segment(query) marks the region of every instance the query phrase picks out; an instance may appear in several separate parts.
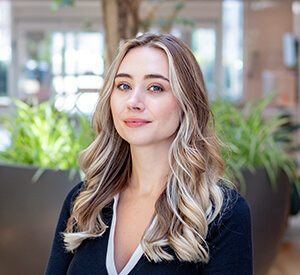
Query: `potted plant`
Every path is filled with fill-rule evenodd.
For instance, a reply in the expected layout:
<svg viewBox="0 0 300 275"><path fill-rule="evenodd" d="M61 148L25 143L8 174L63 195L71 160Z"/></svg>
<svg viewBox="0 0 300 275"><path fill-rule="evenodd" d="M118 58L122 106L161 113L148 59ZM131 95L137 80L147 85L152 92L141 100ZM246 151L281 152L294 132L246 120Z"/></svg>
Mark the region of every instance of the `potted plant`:
<svg viewBox="0 0 300 275"><path fill-rule="evenodd" d="M269 117L265 115L266 108L274 95L271 95L258 102L246 104L243 108L238 108L234 103L221 99L217 99L212 105L213 112L216 120L216 130L221 140L227 145L223 147L223 155L227 165L226 177L239 184L238 188L248 201L252 212L254 259L254 274L265 274L270 267L279 249L285 232L287 220L290 209L291 183L298 184L298 179L296 174L297 166L295 159L292 155L293 143L293 133L285 127L291 120L282 113L278 112Z"/></svg>
<svg viewBox="0 0 300 275"><path fill-rule="evenodd" d="M67 193L74 185L80 181L79 168L77 162L77 156L78 152L89 145L92 140L89 119L85 116L62 112L56 109L51 101L47 101L40 104L36 103L30 105L18 100L13 100L17 108L14 116L3 118L0 124L9 131L11 138L11 146L0 153L0 220L1 218L0 233L5 241L0 242L1 257L0 262L0 274L43 274L45 269L60 209Z"/></svg>

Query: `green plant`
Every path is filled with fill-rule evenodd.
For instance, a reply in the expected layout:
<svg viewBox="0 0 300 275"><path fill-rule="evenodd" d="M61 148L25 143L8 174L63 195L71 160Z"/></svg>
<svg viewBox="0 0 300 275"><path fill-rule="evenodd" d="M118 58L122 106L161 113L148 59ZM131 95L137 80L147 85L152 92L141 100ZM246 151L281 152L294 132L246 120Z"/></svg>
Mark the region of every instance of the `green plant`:
<svg viewBox="0 0 300 275"><path fill-rule="evenodd" d="M72 177L79 169L77 162L77 155L80 151L88 146L92 141L92 136L90 128L90 123L87 117L83 115L75 115L58 111L54 106L52 102L48 101L39 104L36 102L32 106L17 99L13 99L17 108L14 116L4 118L2 123L10 133L12 144L8 149L0 153L0 161L17 164L25 165L29 165L40 168L35 176L35 180L46 168L59 169L69 169Z"/></svg>
<svg viewBox="0 0 300 275"><path fill-rule="evenodd" d="M216 122L215 123L216 131L220 139L227 145L222 148L222 152L227 168L228 168L224 175L231 180L237 179L240 184L241 193L245 193L245 183L242 172L243 167L250 170L255 173L255 167L260 166L265 167L271 182L273 189L276 189L276 180L281 168L288 175L289 179L300 187L296 173L297 169L297 163L292 155L293 147L293 133L285 126L291 121L281 111L269 117L264 116L264 112L273 97L273 94L256 103L250 102L240 109L233 103L219 98L212 105L212 110L214 114Z"/></svg>

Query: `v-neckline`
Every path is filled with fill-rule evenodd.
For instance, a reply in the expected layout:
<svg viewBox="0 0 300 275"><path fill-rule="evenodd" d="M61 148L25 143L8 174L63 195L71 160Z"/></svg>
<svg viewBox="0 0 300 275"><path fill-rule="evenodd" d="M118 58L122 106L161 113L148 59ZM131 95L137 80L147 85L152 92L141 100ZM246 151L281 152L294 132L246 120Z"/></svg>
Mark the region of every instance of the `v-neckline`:
<svg viewBox="0 0 300 275"><path fill-rule="evenodd" d="M129 260L123 268L120 273L117 273L116 266L115 267L114 248L114 241L115 231L117 216L117 206L119 198L119 194L118 194L114 197L113 214L112 221L110 230L109 235L108 245L106 259L106 267L109 275L125 275L129 273L135 266L144 253L140 243L132 255Z"/></svg>

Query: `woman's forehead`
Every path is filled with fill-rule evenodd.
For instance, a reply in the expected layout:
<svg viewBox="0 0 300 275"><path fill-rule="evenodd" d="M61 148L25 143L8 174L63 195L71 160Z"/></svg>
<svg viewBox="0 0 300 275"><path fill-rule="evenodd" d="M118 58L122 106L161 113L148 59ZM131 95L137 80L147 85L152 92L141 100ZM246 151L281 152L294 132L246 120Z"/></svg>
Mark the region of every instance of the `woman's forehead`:
<svg viewBox="0 0 300 275"><path fill-rule="evenodd" d="M152 47L147 47L143 46L141 47L133 48L126 54L121 62L116 74L123 73L129 73L127 72L136 73L162 73L168 76L169 72L169 64L167 56L165 52L161 49L156 48Z"/></svg>

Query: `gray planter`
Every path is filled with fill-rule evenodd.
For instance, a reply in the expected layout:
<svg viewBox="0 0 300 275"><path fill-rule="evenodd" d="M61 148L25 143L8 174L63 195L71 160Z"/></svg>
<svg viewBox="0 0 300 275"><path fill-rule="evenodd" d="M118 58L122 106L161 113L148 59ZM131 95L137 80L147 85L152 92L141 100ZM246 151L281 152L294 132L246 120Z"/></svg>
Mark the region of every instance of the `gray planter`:
<svg viewBox="0 0 300 275"><path fill-rule="evenodd" d="M265 275L270 268L280 248L286 229L288 216L290 211L291 186L287 176L283 171L278 179L276 189L272 190L271 184L265 169L262 167L258 167L255 174L250 173L248 170L243 171L246 182L246 198L249 203L251 209L253 229L254 268L254 275Z"/></svg>
<svg viewBox="0 0 300 275"><path fill-rule="evenodd" d="M20 274L24 275L43 274L46 266L60 210L65 197L71 188L80 181L78 174L74 180L69 180L69 171L59 171L47 170L35 184L31 180L36 170L32 168L22 167L0 164L0 265L0 274L11 275Z"/></svg>

